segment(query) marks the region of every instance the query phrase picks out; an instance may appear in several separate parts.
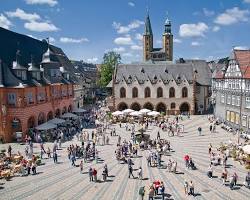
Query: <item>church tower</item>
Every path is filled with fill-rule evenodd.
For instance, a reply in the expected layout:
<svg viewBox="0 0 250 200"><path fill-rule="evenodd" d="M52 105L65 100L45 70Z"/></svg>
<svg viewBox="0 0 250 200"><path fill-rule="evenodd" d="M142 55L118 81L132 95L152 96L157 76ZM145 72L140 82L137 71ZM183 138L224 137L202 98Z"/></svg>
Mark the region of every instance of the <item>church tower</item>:
<svg viewBox="0 0 250 200"><path fill-rule="evenodd" d="M149 12L147 12L147 14L145 22L145 31L143 37L143 55L144 61L147 61L151 59L150 54L150 53L153 49L153 35L152 31L151 24L149 16Z"/></svg>
<svg viewBox="0 0 250 200"><path fill-rule="evenodd" d="M171 32L171 22L168 18L165 22L165 29L163 35L163 48L165 52L166 56L166 60L171 61L173 61L173 34Z"/></svg>

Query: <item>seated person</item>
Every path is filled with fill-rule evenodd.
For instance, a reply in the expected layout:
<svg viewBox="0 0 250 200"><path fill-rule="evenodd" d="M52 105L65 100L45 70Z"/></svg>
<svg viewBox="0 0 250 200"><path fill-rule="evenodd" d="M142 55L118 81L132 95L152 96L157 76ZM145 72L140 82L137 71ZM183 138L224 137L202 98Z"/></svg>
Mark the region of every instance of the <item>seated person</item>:
<svg viewBox="0 0 250 200"><path fill-rule="evenodd" d="M192 168L190 169L194 170L196 169L196 167L191 157L189 160L189 163L188 168Z"/></svg>

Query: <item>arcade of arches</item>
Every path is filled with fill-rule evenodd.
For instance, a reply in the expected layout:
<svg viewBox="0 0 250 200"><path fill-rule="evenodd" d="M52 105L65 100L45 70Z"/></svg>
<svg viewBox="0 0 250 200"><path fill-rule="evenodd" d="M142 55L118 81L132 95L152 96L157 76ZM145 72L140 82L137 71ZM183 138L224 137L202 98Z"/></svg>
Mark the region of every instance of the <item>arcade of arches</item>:
<svg viewBox="0 0 250 200"><path fill-rule="evenodd" d="M129 107L132 109L136 111L139 111L141 108L140 104L136 103L134 103Z"/></svg>

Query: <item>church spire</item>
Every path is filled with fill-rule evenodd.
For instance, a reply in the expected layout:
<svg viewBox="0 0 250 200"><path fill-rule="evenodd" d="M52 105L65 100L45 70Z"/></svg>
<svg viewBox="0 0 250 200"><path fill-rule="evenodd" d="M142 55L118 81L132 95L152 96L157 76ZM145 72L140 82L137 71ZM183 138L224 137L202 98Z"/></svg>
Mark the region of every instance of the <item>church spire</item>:
<svg viewBox="0 0 250 200"><path fill-rule="evenodd" d="M145 35L153 35L151 25L149 14L149 10L147 8L147 14L145 22Z"/></svg>

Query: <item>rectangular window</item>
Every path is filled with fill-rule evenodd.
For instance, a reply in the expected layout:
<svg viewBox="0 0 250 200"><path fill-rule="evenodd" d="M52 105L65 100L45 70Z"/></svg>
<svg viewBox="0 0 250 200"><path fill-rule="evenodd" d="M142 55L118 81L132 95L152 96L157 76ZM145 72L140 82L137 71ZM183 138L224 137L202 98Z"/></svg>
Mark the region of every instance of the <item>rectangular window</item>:
<svg viewBox="0 0 250 200"><path fill-rule="evenodd" d="M235 105L235 99L236 101L235 95L232 95L232 105Z"/></svg>
<svg viewBox="0 0 250 200"><path fill-rule="evenodd" d="M231 103L231 95L228 95L227 98L227 104L230 105Z"/></svg>
<svg viewBox="0 0 250 200"><path fill-rule="evenodd" d="M229 121L230 121L230 111L227 111L226 114L226 120Z"/></svg>
<svg viewBox="0 0 250 200"><path fill-rule="evenodd" d="M237 96L236 99L236 106L240 106L240 96Z"/></svg>
<svg viewBox="0 0 250 200"><path fill-rule="evenodd" d="M40 92L40 94L39 92L37 98L39 102L44 101L45 101L45 93L44 92Z"/></svg>
<svg viewBox="0 0 250 200"><path fill-rule="evenodd" d="M235 115L235 124L239 125L237 124L239 124L240 116L237 112Z"/></svg>
<svg viewBox="0 0 250 200"><path fill-rule="evenodd" d="M235 123L235 113L234 112L230 112L230 121L233 123Z"/></svg>
<svg viewBox="0 0 250 200"><path fill-rule="evenodd" d="M225 98L224 94L221 94L221 103L224 103L225 102Z"/></svg>
<svg viewBox="0 0 250 200"><path fill-rule="evenodd" d="M250 108L250 97L246 97L245 100L245 106L246 108Z"/></svg>
<svg viewBox="0 0 250 200"><path fill-rule="evenodd" d="M27 100L28 105L29 104L33 104L34 103L33 99L33 95L32 92L29 92L29 94L28 92L26 96Z"/></svg>
<svg viewBox="0 0 250 200"><path fill-rule="evenodd" d="M242 125L243 127L247 127L247 116L246 115L242 115Z"/></svg>
<svg viewBox="0 0 250 200"><path fill-rule="evenodd" d="M8 104L11 105L16 105L16 93L8 93L7 97L8 99Z"/></svg>

